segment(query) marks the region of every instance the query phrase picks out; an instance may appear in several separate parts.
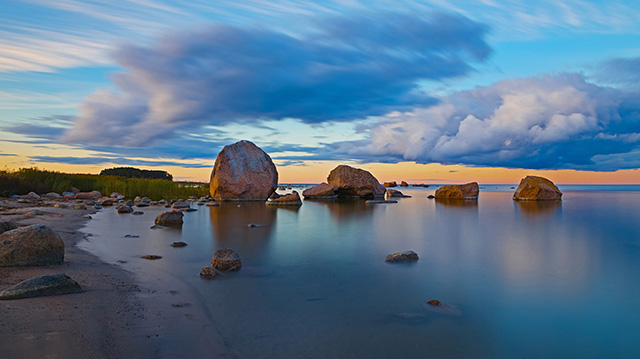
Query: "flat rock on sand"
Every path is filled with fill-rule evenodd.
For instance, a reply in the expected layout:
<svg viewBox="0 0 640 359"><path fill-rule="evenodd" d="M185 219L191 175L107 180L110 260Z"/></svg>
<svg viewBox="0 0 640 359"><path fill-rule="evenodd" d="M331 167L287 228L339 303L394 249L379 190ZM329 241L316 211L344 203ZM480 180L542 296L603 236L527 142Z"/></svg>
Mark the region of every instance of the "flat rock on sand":
<svg viewBox="0 0 640 359"><path fill-rule="evenodd" d="M44 275L28 279L6 289L0 292L0 300L7 300L47 296L60 295L76 293L82 292L82 289L78 283L65 274L59 272L58 274Z"/></svg>

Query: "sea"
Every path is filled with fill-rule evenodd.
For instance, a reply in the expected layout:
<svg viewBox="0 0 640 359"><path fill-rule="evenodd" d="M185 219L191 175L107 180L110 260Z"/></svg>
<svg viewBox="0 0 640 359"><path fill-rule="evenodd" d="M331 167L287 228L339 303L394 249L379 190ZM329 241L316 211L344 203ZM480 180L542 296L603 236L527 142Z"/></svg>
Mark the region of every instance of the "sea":
<svg viewBox="0 0 640 359"><path fill-rule="evenodd" d="M181 229L152 229L155 216L167 209L155 206L140 208L144 215L119 214L108 206L96 213L83 230L92 234L79 246L129 271L146 283L153 283L160 292L164 283L179 281L195 299L207 322L219 332L234 357L247 358L640 358L640 185L561 185L562 201L520 202L511 200L516 185L481 185L478 201L441 201L426 198L440 186L396 188L412 198L398 198L398 203L368 204L361 200L337 201L305 201L300 208L276 208L259 203L224 202L218 207L191 205L198 211L185 213ZM208 265L215 250L224 248L234 249L242 258L242 269L211 281L199 277L200 268ZM419 260L412 263L385 263L386 255L408 250L418 253ZM175 240L189 243L184 249L169 246ZM163 258L152 261L139 258L150 253ZM438 300L442 306L429 305L429 300ZM305 186L294 186L300 193Z"/></svg>

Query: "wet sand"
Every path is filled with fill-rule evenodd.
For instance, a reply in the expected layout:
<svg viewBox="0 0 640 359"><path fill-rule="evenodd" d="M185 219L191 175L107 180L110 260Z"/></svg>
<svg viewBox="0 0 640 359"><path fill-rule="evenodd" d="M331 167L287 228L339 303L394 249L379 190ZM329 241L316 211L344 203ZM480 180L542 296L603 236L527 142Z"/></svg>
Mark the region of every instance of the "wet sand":
<svg viewBox="0 0 640 359"><path fill-rule="evenodd" d="M85 292L77 294L6 301L0 301L0 345L3 359L24 358L154 358L197 357L232 358L210 319L189 293L188 289L177 286L164 287L151 283L137 282L134 275L117 266L102 262L99 258L77 247L78 242L91 235L80 231L85 223L90 220L81 217L97 211L90 206L85 210L73 210L74 201L64 200L38 200L20 201L13 199L2 199L0 203L0 221L12 220L18 227L34 224L45 224L56 230L65 242L65 261L60 265L36 267L0 268L0 290L34 276L57 273L65 273L78 282ZM69 208L53 208L54 203L66 203ZM106 206L105 210L114 210Z"/></svg>

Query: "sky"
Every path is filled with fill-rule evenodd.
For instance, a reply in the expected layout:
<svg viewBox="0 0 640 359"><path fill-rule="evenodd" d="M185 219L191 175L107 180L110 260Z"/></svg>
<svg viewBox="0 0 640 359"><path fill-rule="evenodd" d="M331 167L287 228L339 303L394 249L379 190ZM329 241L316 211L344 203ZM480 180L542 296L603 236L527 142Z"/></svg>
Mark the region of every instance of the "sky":
<svg viewBox="0 0 640 359"><path fill-rule="evenodd" d="M244 1L98 0L4 0L0 12L0 167L6 169L33 167L64 172L96 173L105 168L120 166L167 170L177 179L207 182L217 153L226 145L245 139L254 142L272 156L282 183L320 183L337 164L347 164L371 171L380 181L403 180L412 183L516 183L527 174L542 175L559 184L584 183L640 183L640 21L640 5L637 1L517 0L397 1L331 0L248 0Z"/></svg>

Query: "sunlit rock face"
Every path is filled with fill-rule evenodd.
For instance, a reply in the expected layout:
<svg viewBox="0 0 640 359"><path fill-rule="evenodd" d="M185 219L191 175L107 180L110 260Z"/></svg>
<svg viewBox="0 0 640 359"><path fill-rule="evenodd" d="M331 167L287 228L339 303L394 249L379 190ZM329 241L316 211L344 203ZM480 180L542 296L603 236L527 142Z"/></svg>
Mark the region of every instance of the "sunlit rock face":
<svg viewBox="0 0 640 359"><path fill-rule="evenodd" d="M337 197L350 197L373 198L383 198L386 189L379 182L370 172L345 165L340 165L332 170L327 178L328 186L336 188Z"/></svg>
<svg viewBox="0 0 640 359"><path fill-rule="evenodd" d="M435 199L452 199L473 200L477 200L479 191L479 187L477 182L473 182L462 185L450 185L444 186L438 189L435 193Z"/></svg>
<svg viewBox="0 0 640 359"><path fill-rule="evenodd" d="M561 200L562 192L549 180L545 178L536 176L528 176L523 178L515 192L513 198L515 200L532 200L536 201L547 200Z"/></svg>
<svg viewBox="0 0 640 359"><path fill-rule="evenodd" d="M303 191L303 195L305 199L336 199L336 193L337 189L333 187L328 185L328 184L324 182Z"/></svg>
<svg viewBox="0 0 640 359"><path fill-rule="evenodd" d="M278 174L276 168L268 154L251 142L243 140L231 145L226 145L218 155L211 174L210 187L210 194L215 199L231 201L258 200L266 201L277 188Z"/></svg>

